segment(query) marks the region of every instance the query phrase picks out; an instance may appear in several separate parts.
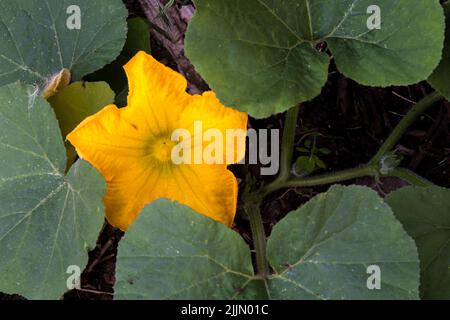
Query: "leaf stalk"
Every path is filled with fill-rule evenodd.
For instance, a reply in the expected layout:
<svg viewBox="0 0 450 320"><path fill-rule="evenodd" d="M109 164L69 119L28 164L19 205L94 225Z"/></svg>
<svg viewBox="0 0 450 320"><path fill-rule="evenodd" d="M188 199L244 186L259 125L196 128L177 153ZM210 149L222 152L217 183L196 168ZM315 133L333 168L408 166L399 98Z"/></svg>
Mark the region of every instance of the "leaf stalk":
<svg viewBox="0 0 450 320"><path fill-rule="evenodd" d="M428 185L432 185L432 183L410 171L404 168L394 168L389 172L385 173L380 172L380 165L384 157L391 153L398 142L412 124L419 116L436 103L445 98L437 92L433 92L425 97L413 106L394 129L373 158L364 166L323 175L303 178L290 178L290 174L295 136L295 128L298 114L298 110L289 109L286 119L285 129L283 134L281 160L280 165L280 175L272 182L263 187L261 194L264 197L278 190L293 187L306 187L331 184L361 177L368 176L377 178L381 176L387 177L392 176L398 177L412 184L421 186ZM286 136L290 134L290 137Z"/></svg>
<svg viewBox="0 0 450 320"><path fill-rule="evenodd" d="M263 223L260 211L260 201L253 201L245 203L245 210L248 216L252 233L256 257L256 268L257 276L266 279L270 273L266 250L267 241Z"/></svg>
<svg viewBox="0 0 450 320"><path fill-rule="evenodd" d="M244 208L248 216L252 233L256 255L256 267L257 275L262 278L267 278L270 273L266 250L267 241L263 223L260 211L261 204L264 197L278 190L285 188L308 187L335 183L366 176L373 177L377 179L381 176L388 177L388 176L400 178L414 185L423 186L428 186L433 184L424 178L417 175L408 169L396 167L397 164L392 165L392 168L387 168L382 167L383 161L392 151L395 146L413 122L424 112L436 103L444 99L440 94L434 92L425 97L415 105L411 109L403 118L395 128L380 148L374 157L366 165L359 167L340 171L329 174L315 176L303 178L291 178L291 170L295 139L295 135L299 110L299 106L292 108L287 112L282 140L280 163L280 172L277 178L272 182L264 186L258 191L247 190L244 195Z"/></svg>

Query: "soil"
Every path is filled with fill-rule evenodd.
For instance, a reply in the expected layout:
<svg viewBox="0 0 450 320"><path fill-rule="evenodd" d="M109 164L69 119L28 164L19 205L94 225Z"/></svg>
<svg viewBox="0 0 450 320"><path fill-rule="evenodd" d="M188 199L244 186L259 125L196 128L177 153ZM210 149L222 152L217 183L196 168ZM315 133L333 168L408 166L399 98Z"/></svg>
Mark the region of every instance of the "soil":
<svg viewBox="0 0 450 320"><path fill-rule="evenodd" d="M384 140L411 106L432 90L426 82L407 87L373 88L360 85L338 73L332 64L328 81L319 97L301 106L296 135L296 142L310 132L320 133L317 139L317 146L331 150L331 154L320 156L328 168L316 173L322 173L355 167L365 163L374 155ZM401 164L440 186L450 187L450 103L442 102L437 104L417 120L402 139L397 150L404 156ZM89 263L82 276L82 289L69 291L64 295L63 299L73 300L84 299L112 299L117 248L123 233L105 223L96 247L89 255ZM289 212L296 209L317 194L327 190L329 186L283 190L275 193L266 198L262 206L262 214L268 235L273 226ZM394 178L384 179L378 183L370 178L362 178L344 183L372 186L381 196L406 184L402 181ZM176 69L177 63L159 41L152 40L152 54L159 60ZM241 182L241 189L246 176L249 172L260 181L271 179L259 176L259 165L235 166L232 169ZM282 128L284 115L277 115L268 119L260 120L250 119L250 125L254 128ZM248 222L238 212L234 228L251 246L251 235ZM150 0L124 0L132 16L146 17L139 2ZM178 1L174 10L178 10L183 5L190 5L190 1ZM22 299L16 295L4 295L0 294L0 299ZM195 85L205 89L205 84Z"/></svg>

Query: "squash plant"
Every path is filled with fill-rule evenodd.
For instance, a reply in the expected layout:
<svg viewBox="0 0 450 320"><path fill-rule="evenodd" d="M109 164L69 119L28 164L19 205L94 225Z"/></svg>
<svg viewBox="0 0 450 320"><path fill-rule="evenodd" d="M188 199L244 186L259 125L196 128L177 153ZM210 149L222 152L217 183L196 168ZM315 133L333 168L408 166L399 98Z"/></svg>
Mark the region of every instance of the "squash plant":
<svg viewBox="0 0 450 320"><path fill-rule="evenodd" d="M395 147L409 126L426 110L444 99L450 100L450 3L436 0L193 0L197 10L188 27L185 42L186 55L214 92L195 96L186 94L186 80L150 57L149 28L142 18L127 19L127 11L120 0L0 0L0 293L19 294L30 299L59 299L68 288L68 270L75 265L82 269L87 265L89 251L94 247L106 213L107 221L126 232L119 244L116 265L115 299L450 299L450 190L436 185L399 165ZM436 90L411 107L368 164L327 175L293 175L296 127L301 103L317 97L327 80L331 60L343 75L367 86L411 85L426 80ZM141 148L138 142L157 131L159 140L151 141L149 152L161 163L168 160L162 125L204 119L222 131L232 122L244 128L248 117L265 118L285 111L279 173L269 184L248 178L240 189L238 207L250 222L254 254L239 233L230 228L236 210L237 184L227 166L188 168L208 183L174 187L175 176L187 171L166 171L154 164L151 171L159 171L158 179L142 173L133 157ZM266 236L259 209L265 197L281 189L319 186L331 185L329 190L316 196L276 224L270 235ZM375 178L397 177L411 184L382 198L371 188L338 183L364 176ZM133 179L114 181L124 172L135 169ZM130 189L138 181L150 189ZM201 203L212 200L203 205L214 209L205 213ZM144 121L151 108L153 121ZM129 186L129 195L121 199ZM165 148L155 150L155 143ZM103 151L112 146L114 152Z"/></svg>

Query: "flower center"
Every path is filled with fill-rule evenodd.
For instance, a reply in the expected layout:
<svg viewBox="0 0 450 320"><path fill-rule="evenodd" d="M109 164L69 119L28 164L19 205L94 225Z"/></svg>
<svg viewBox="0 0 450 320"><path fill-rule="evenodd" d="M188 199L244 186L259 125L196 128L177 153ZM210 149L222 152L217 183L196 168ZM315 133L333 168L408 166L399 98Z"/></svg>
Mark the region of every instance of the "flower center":
<svg viewBox="0 0 450 320"><path fill-rule="evenodd" d="M152 142L151 151L151 155L157 160L161 162L170 162L171 160L171 156L172 150L176 143L172 141L168 138L162 137L163 138L159 138Z"/></svg>

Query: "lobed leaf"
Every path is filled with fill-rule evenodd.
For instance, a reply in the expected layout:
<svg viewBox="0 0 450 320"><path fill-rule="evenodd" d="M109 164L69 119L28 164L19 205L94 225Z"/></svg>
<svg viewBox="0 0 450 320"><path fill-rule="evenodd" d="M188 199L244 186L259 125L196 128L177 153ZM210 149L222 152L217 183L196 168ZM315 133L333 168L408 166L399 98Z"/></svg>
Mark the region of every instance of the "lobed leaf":
<svg viewBox="0 0 450 320"><path fill-rule="evenodd" d="M119 245L117 260L115 295L115 299L229 299L241 297L256 299L265 297L264 291L254 289L261 286L253 277L253 270L248 247L238 234L224 225L197 213L185 206L165 199L160 199L143 209L140 215L130 228Z"/></svg>
<svg viewBox="0 0 450 320"><path fill-rule="evenodd" d="M438 67L427 81L448 100L450 101L450 83L449 79L450 71L450 2L446 2L444 5L446 16L446 20L447 24L445 40L445 45L443 53L443 57Z"/></svg>
<svg viewBox="0 0 450 320"><path fill-rule="evenodd" d="M418 299L419 263L414 242L406 233L399 222L395 218L391 210L374 191L366 187L352 186L348 187L334 186L326 193L318 195L302 207L289 215L275 226L268 243L268 256L277 274L268 284L273 299ZM368 273L367 268L372 265L379 266L381 273L381 289L370 290L367 286Z"/></svg>
<svg viewBox="0 0 450 320"><path fill-rule="evenodd" d="M348 77L362 84L374 86L409 85L427 79L439 63L444 40L444 16L439 0L245 0L193 0L198 10L189 26L186 38L186 53L197 69L224 103L258 118L266 117L286 110L299 103L317 97L328 78L329 55L316 49L323 42L327 43L339 70ZM381 28L370 30L367 25L369 6L377 5L381 10Z"/></svg>
<svg viewBox="0 0 450 320"><path fill-rule="evenodd" d="M0 67L0 86L20 80L25 83L37 84L42 88L48 80L65 68L70 70L73 81L80 80L85 75L97 70L113 60L120 52L125 41L127 11L121 0L15 0L15 1L0 1ZM80 29L68 29L67 22L75 11L68 10L75 4L80 10Z"/></svg>
<svg viewBox="0 0 450 320"><path fill-rule="evenodd" d="M105 190L105 184L100 174L84 161L77 162L65 177L64 172L66 160L64 147L57 121L51 108L43 98L30 95L33 89L16 83L0 88L0 287L0 291L8 293L17 293L31 299L57 299L68 289L66 282L70 274L66 273L68 267L74 265L83 270L88 260L88 250L94 246L104 219L102 198Z"/></svg>
<svg viewBox="0 0 450 320"><path fill-rule="evenodd" d="M438 187L406 187L393 192L386 197L386 201L392 208L396 216L400 221L410 236L414 238L418 248L421 265L421 282L420 291L422 299L450 299L450 190Z"/></svg>
<svg viewBox="0 0 450 320"><path fill-rule="evenodd" d="M406 233L399 222L395 219L389 207L370 188L337 186L316 197L299 209L291 213L275 227L269 240L268 247L269 260L276 273L264 282L253 275L249 248L238 234L223 225L196 213L187 207L164 199L156 201L145 208L120 243L117 264L116 299L312 299L414 299L418 298L419 274L419 263L414 242ZM375 264L381 268L381 290L369 290L367 286L367 267Z"/></svg>

